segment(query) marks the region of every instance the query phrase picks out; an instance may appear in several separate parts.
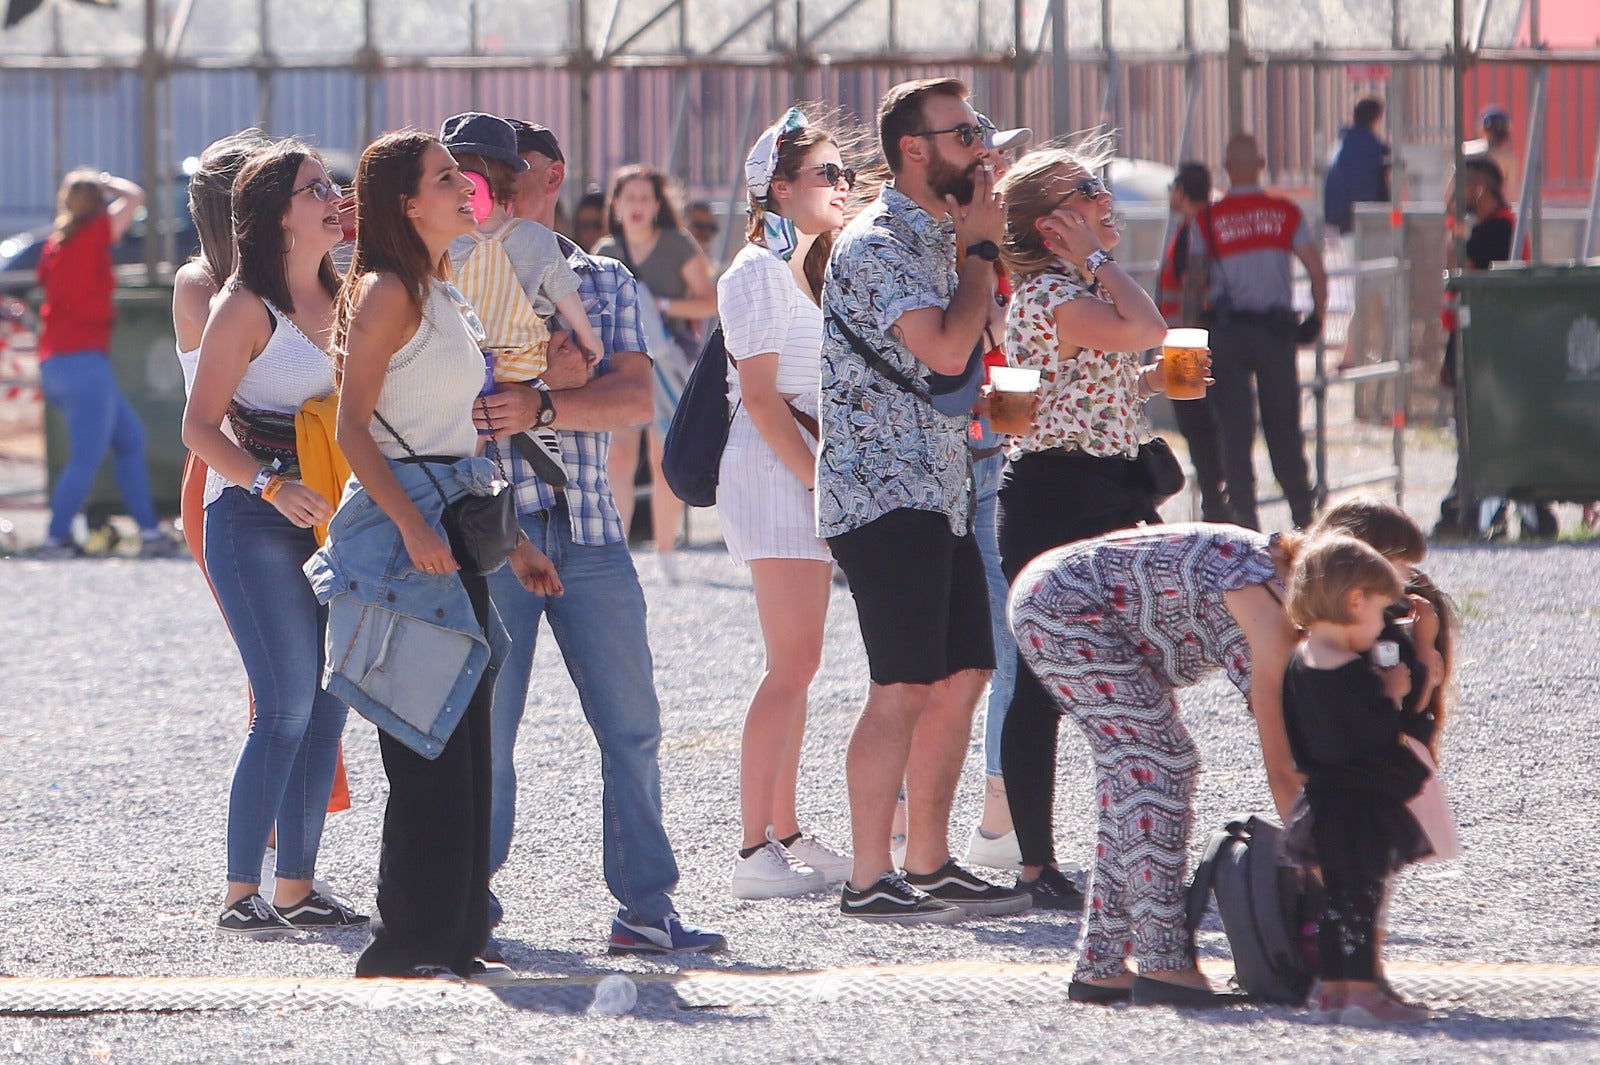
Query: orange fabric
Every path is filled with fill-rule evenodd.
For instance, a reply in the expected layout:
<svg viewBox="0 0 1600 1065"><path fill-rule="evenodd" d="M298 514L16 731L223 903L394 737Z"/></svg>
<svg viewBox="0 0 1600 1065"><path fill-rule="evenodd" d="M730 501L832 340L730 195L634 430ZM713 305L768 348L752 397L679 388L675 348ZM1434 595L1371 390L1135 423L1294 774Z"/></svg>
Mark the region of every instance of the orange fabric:
<svg viewBox="0 0 1600 1065"><path fill-rule="evenodd" d="M321 495L336 507L340 502L344 488L352 472L335 438L338 393L331 393L326 396L307 400L295 417L296 449L304 485ZM328 525L316 525L313 530L319 547L327 542Z"/></svg>
<svg viewBox="0 0 1600 1065"><path fill-rule="evenodd" d="M191 452L186 456L180 491L180 513L185 541L204 578L215 597L205 565L203 542L204 513L203 498L207 469L206 464ZM327 810L331 813L351 809L351 802L341 743L334 779ZM253 696L246 687L249 704L249 718L253 719L254 709Z"/></svg>

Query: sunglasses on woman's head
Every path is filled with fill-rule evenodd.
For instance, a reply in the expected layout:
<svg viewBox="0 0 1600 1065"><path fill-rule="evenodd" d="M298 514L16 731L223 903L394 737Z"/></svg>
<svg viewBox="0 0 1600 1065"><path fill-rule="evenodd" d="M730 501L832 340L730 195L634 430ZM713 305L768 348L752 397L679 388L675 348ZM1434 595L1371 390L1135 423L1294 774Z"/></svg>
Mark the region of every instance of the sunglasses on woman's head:
<svg viewBox="0 0 1600 1065"><path fill-rule="evenodd" d="M970 123L963 123L947 129L921 131L913 135L929 138L945 134L954 134L963 147L969 147L985 133L981 127Z"/></svg>
<svg viewBox="0 0 1600 1065"><path fill-rule="evenodd" d="M844 181L848 189L853 189L857 179L857 172L852 168L847 168L831 162L808 168L821 174L828 186L837 186L840 180Z"/></svg>
<svg viewBox="0 0 1600 1065"><path fill-rule="evenodd" d="M320 179L316 179L294 190L291 196L310 191L315 198L324 203L344 198L344 191L339 184Z"/></svg>
<svg viewBox="0 0 1600 1065"><path fill-rule="evenodd" d="M1103 181L1095 177L1089 177L1073 186L1056 202L1055 207L1058 208L1074 195L1080 195L1088 199L1094 199L1108 191L1107 187Z"/></svg>

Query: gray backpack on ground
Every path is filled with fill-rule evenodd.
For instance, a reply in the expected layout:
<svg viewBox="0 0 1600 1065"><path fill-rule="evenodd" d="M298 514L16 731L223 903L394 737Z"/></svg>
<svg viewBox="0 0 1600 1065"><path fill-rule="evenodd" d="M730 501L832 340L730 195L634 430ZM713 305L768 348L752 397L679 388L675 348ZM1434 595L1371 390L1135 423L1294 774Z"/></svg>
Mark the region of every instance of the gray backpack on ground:
<svg viewBox="0 0 1600 1065"><path fill-rule="evenodd" d="M1320 905L1320 888L1312 878L1280 861L1280 843L1284 828L1274 817L1256 815L1233 820L1212 836L1189 889L1186 921L1192 935L1198 928L1213 897L1231 949L1237 985L1257 1001L1303 1005L1313 982L1315 921Z"/></svg>

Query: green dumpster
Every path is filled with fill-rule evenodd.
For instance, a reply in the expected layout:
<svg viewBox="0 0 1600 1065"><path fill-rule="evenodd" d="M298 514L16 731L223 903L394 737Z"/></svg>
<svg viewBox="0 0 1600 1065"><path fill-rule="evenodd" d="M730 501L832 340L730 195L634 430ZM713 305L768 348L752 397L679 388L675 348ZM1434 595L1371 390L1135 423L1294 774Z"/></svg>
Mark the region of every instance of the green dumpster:
<svg viewBox="0 0 1600 1065"><path fill-rule="evenodd" d="M1554 266L1510 267L1459 276L1448 285L1460 298L1460 372L1457 377L1466 424L1458 426L1465 494L1475 497L1501 496L1527 500L1584 502L1600 499L1600 265Z"/></svg>
<svg viewBox="0 0 1600 1065"><path fill-rule="evenodd" d="M185 399L182 374L176 355L172 313L172 285L118 288L115 295L117 316L112 335L110 357L117 380L144 425L151 487L158 513L169 518L179 513L181 475L186 453L180 437ZM112 474L111 456L108 452L84 509L92 517L126 513ZM46 431L48 479L52 488L65 463L69 448L65 423L57 409L47 405Z"/></svg>

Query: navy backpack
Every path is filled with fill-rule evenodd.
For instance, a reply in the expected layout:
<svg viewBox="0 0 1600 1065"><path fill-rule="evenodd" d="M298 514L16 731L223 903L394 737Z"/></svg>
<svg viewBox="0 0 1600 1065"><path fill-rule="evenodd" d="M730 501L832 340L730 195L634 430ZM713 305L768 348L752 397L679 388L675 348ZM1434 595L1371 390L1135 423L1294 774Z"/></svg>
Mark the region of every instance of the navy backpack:
<svg viewBox="0 0 1600 1065"><path fill-rule="evenodd" d="M678 498L691 507L715 506L721 456L727 441L732 417L727 398L728 359L722 329L719 324L708 339L684 387L664 442L662 472L669 487Z"/></svg>

